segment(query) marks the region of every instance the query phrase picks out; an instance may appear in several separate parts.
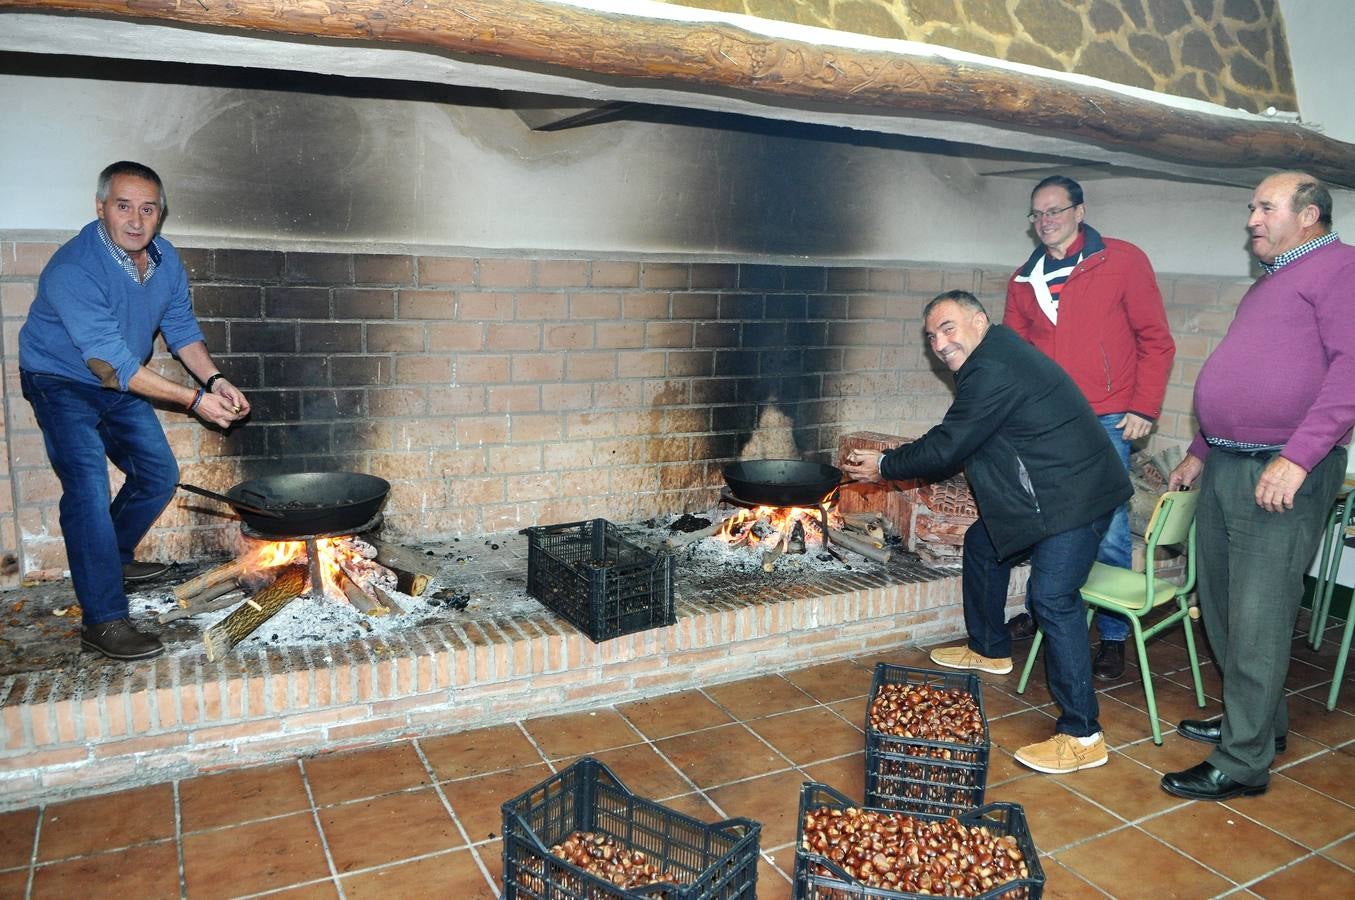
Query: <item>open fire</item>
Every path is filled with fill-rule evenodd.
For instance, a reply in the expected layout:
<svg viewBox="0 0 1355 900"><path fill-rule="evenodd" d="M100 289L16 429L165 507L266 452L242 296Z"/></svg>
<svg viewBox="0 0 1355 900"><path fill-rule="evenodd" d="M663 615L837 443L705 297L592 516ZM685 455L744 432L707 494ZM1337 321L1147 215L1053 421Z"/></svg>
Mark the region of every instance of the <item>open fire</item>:
<svg viewBox="0 0 1355 900"><path fill-rule="evenodd" d="M846 561L841 551L847 550L877 562L887 562L891 554L887 546L883 517L875 513L840 513L830 498L814 507L787 506L783 507L745 503L729 496L722 496L721 502L735 507L729 515L703 528L670 537L667 542L670 549L677 549L707 537L724 542L732 548L743 547L760 554L763 570L771 572L780 556L815 553Z"/></svg>

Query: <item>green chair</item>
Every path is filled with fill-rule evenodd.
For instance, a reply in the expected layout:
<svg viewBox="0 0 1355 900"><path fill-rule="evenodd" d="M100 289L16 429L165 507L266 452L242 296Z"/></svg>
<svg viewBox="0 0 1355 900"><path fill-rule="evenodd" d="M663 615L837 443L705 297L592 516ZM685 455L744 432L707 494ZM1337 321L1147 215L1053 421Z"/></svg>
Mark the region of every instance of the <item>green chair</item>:
<svg viewBox="0 0 1355 900"><path fill-rule="evenodd" d="M1309 635L1309 643L1315 650L1320 647L1327 621L1345 544L1355 518L1355 484L1348 478L1339 492L1330 514L1319 555L1319 570L1313 591L1312 612ZM1328 712L1335 708L1343 681L1355 626L1355 609L1347 611L1340 649L1338 651L1333 679L1326 705Z"/></svg>
<svg viewBox="0 0 1355 900"><path fill-rule="evenodd" d="M1194 588L1196 574L1194 517L1198 494L1185 491L1163 493L1159 499L1148 524L1146 540L1146 571L1142 573L1096 561L1080 593L1088 606L1088 627L1097 608L1124 615L1130 621L1145 693L1154 742L1161 746L1162 738L1145 644L1146 640L1179 623L1183 625L1198 706L1206 705L1193 633L1191 609L1187 598ZM1156 548L1184 545L1186 553L1184 581L1179 584L1155 576ZM1041 629L1036 633L1017 688L1017 693L1024 693L1043 640ZM1149 627L1144 627L1143 620L1160 608L1172 604L1176 608Z"/></svg>

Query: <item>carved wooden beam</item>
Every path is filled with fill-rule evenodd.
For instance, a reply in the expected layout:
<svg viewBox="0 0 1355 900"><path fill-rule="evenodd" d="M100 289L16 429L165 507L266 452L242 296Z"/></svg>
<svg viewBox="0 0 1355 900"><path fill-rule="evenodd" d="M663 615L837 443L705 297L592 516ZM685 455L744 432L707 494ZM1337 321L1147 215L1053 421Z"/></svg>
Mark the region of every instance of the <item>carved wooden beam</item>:
<svg viewBox="0 0 1355 900"><path fill-rule="evenodd" d="M1298 125L1209 114L1054 78L927 55L835 47L757 34L726 23L675 21L584 9L535 0L75 0L0 0L0 9L78 12L254 32L359 41L369 45L410 45L576 73L602 75L666 88L718 93L754 101L829 104L861 113L904 114L972 122L1072 139L1175 163L1215 168L1303 168L1337 186L1355 187L1355 145L1335 140Z"/></svg>

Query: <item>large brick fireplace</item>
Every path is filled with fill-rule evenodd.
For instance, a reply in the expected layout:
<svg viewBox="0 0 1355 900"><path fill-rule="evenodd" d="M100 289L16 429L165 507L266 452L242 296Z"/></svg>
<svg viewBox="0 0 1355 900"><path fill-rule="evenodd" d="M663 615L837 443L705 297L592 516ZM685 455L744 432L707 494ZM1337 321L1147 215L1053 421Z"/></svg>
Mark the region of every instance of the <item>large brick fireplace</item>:
<svg viewBox="0 0 1355 900"><path fill-rule="evenodd" d="M411 547L599 516L622 522L713 507L723 464L737 458L786 456L829 461L849 431L920 435L950 404L946 379L925 354L918 325L922 305L941 289L972 289L1000 314L1004 267L818 266L638 258L562 258L302 252L189 247L194 303L215 356L255 405L251 422L228 435L208 431L171 409L162 416L187 481L218 490L257 475L304 469L350 469L381 475L393 483L382 536ZM162 659L132 667L86 658L70 669L1 673L3 806L63 792L95 790L405 735L463 727L657 693L904 643L937 641L960 634L957 570L928 565L956 561L945 550L972 511L952 489L938 488L917 495L938 551L804 585L680 586L678 624L596 645L550 614L458 621L391 639L250 651L212 664L197 647L175 647ZM3 461L13 503L0 505L0 547L12 563L3 578L57 591L65 561L56 519L57 490L28 407L17 393L15 336L55 242L0 242L7 417ZM1190 428L1189 385L1243 286L1231 279L1162 278L1180 350L1158 439L1181 440ZM213 504L184 494L171 505L141 549L143 557L188 561L231 555L239 527ZM173 360L156 358L164 374L183 377Z"/></svg>

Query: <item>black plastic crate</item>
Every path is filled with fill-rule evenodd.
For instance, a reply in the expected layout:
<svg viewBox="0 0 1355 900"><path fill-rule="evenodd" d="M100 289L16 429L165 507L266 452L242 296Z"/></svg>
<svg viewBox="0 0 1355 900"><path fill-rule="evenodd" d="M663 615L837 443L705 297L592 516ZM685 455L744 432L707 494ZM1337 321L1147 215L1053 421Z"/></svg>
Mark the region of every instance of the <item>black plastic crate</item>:
<svg viewBox="0 0 1355 900"><path fill-rule="evenodd" d="M531 595L585 633L596 643L634 632L674 624L676 620L674 601L674 560L671 554L650 552L623 538L615 525L601 518L589 521L524 529L528 539L528 590Z"/></svg>
<svg viewBox="0 0 1355 900"><path fill-rule="evenodd" d="M805 814L819 808L842 809L853 807L910 815L920 820L937 821L952 818L947 815L861 807L840 793L824 785L810 782L803 785L801 791L795 857L793 900L924 900L925 895L870 886L854 880L838 865L826 857L804 848ZM1028 877L1013 880L976 896L982 900L1038 900L1042 895L1045 878L1023 809L1019 804L993 803L953 817L966 827L987 826L994 834L1015 837L1027 865Z"/></svg>
<svg viewBox="0 0 1355 900"><path fill-rule="evenodd" d="M990 741L978 676L971 672L928 670L878 663L875 669L866 715L865 802L868 806L911 812L956 814L981 806L984 800L990 752ZM983 719L982 742L970 744L901 737L873 730L870 721L870 708L882 686L895 684L921 684L971 694Z"/></svg>
<svg viewBox="0 0 1355 900"><path fill-rule="evenodd" d="M761 824L744 818L708 824L632 794L603 763L586 757L503 806L503 900L602 900L606 898L642 900L755 900ZM679 875L682 884L662 883L626 891L552 854L549 849L577 830L608 835L626 848L644 852L660 869Z"/></svg>

